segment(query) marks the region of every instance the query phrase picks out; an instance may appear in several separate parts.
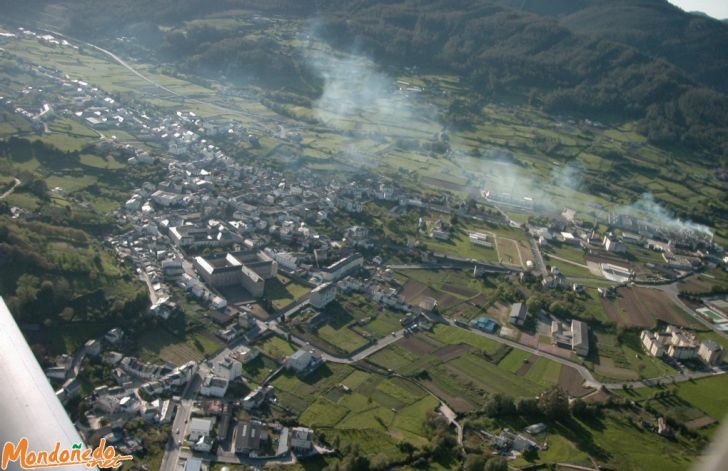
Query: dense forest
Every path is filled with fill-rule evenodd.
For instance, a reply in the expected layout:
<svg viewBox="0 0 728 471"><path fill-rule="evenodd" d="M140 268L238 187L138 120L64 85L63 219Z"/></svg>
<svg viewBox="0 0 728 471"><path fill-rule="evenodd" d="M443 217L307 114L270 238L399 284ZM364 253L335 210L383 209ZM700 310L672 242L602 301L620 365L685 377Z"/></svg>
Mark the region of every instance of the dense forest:
<svg viewBox="0 0 728 471"><path fill-rule="evenodd" d="M683 12L662 0L617 0L606 2L591 0L276 0L261 2L250 0L223 0L212 2L197 0L172 0L113 2L106 0L51 1L31 0L21 6L14 2L7 7L14 16L47 10L49 4L62 4L69 19L66 29L76 36L94 37L126 32L131 24L173 25L183 20L233 8L252 8L267 14L315 19L319 34L337 47L362 49L383 63L419 67L425 70L454 72L465 78L476 92L484 97L521 96L551 112L587 115L601 119L638 119L641 130L651 141L724 157L728 156L728 104L727 89L728 51L718 46L728 40L728 24ZM163 41L154 42L156 51L183 69L196 73L225 74L226 78L256 79L274 87L289 87L314 96L319 89L316 76L307 68L304 60L270 40L242 40L238 31L199 27L181 32L172 27Z"/></svg>

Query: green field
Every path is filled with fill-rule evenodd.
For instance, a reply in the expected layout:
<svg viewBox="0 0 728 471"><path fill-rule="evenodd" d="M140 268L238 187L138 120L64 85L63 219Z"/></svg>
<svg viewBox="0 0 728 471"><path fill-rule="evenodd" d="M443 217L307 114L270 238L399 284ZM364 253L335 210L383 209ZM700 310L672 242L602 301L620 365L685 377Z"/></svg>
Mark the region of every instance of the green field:
<svg viewBox="0 0 728 471"><path fill-rule="evenodd" d="M305 286L292 281L285 280L285 284L281 282L278 278L273 278L266 281L264 295L272 304L275 310L281 309L292 303L309 292L310 290Z"/></svg>
<svg viewBox="0 0 728 471"><path fill-rule="evenodd" d="M357 436L367 437L358 444L365 454L387 453L400 458L400 453L393 445L405 439L419 447L426 443L426 430L424 425L428 411L437 407L438 401L413 383L397 378L387 379L381 376L354 369L346 365L327 364L303 380L285 373L274 380L273 385L280 391L279 396L283 403L301 413L299 419L302 424L313 427L326 433L327 437L338 436L342 442ZM346 393L339 384L344 384L352 390ZM388 439L391 445L385 445Z"/></svg>
<svg viewBox="0 0 728 471"><path fill-rule="evenodd" d="M263 341L255 344L255 347L268 356L278 361L282 361L286 357L298 350L296 346L276 336L271 336Z"/></svg>
<svg viewBox="0 0 728 471"><path fill-rule="evenodd" d="M639 341L639 334L635 332L628 332L624 334L620 343L614 334L596 331L593 336L596 340L585 364L595 371L598 377L615 380L650 378L677 373L674 369L661 360L645 354Z"/></svg>
<svg viewBox="0 0 728 471"><path fill-rule="evenodd" d="M338 297L336 302L329 304L324 311L326 318L324 324L315 329L307 327L306 336L314 343L319 342L322 348L343 353L350 353L366 345L371 341L389 335L394 331L401 329L400 320L402 314L388 309L384 309L360 295L349 296L343 295Z"/></svg>
<svg viewBox="0 0 728 471"><path fill-rule="evenodd" d="M143 361L152 362L166 361L176 365L180 365L189 361L200 361L223 346L220 342L216 342L205 336L196 336L185 339L181 339L171 334L165 330L157 329L157 330L144 333L137 341L139 356Z"/></svg>
<svg viewBox="0 0 728 471"><path fill-rule="evenodd" d="M447 325L441 325L439 324L434 327L432 334L427 334L436 339L444 343L451 344L463 343L489 353L493 353L503 345L496 341L460 328Z"/></svg>
<svg viewBox="0 0 728 471"><path fill-rule="evenodd" d="M315 335L322 339L329 344L344 352L349 353L358 349L367 344L367 340L346 326L338 328L329 324L317 328Z"/></svg>

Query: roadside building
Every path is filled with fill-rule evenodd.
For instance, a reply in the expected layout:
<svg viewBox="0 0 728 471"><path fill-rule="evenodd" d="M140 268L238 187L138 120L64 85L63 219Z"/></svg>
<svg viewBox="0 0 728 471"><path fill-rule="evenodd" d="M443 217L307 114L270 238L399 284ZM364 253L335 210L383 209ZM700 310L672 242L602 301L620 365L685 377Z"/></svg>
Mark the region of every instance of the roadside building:
<svg viewBox="0 0 728 471"><path fill-rule="evenodd" d="M310 453L313 449L313 432L311 429L302 427L295 427L291 429L289 443L293 452L297 454L305 454Z"/></svg>
<svg viewBox="0 0 728 471"><path fill-rule="evenodd" d="M248 455L251 453L256 452L261 449L261 442L265 437L265 433L263 425L260 421L254 420L239 423L236 428L235 451L237 453Z"/></svg>
<svg viewBox="0 0 728 471"><path fill-rule="evenodd" d="M212 428L212 418L193 418L189 421L188 434L188 440L192 442L197 442L201 437L205 437L210 435Z"/></svg>
<svg viewBox="0 0 728 471"><path fill-rule="evenodd" d="M527 319L528 313L527 308L525 304L520 302L512 305L511 310L509 316L509 322L517 326L523 326Z"/></svg>
<svg viewBox="0 0 728 471"><path fill-rule="evenodd" d="M324 307L335 299L337 292L336 284L328 282L313 289L311 292L309 301L312 306L318 309L323 309Z"/></svg>

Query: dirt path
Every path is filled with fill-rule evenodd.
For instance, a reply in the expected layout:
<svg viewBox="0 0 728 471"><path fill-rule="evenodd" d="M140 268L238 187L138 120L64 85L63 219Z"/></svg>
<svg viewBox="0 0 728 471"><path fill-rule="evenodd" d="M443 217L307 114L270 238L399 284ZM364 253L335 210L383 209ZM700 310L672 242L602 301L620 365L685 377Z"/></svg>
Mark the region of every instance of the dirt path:
<svg viewBox="0 0 728 471"><path fill-rule="evenodd" d="M6 191L1 195L0 196L0 200L4 199L14 192L17 187L22 183L19 179L15 178L14 180L14 184L11 188Z"/></svg>

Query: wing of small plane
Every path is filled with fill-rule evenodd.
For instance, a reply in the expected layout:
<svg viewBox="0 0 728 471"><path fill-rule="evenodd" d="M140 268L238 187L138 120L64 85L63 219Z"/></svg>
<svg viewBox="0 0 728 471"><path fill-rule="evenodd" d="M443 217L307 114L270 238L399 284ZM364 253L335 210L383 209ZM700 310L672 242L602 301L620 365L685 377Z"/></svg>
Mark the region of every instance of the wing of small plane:
<svg viewBox="0 0 728 471"><path fill-rule="evenodd" d="M23 438L27 438L29 451L53 451L58 441L61 449L71 450L74 445L86 448L79 434L56 395L4 301L0 296L0 448L1 454L7 441L16 444ZM13 471L23 469L18 461L9 461L7 469ZM60 467L64 470L88 470L84 464Z"/></svg>

